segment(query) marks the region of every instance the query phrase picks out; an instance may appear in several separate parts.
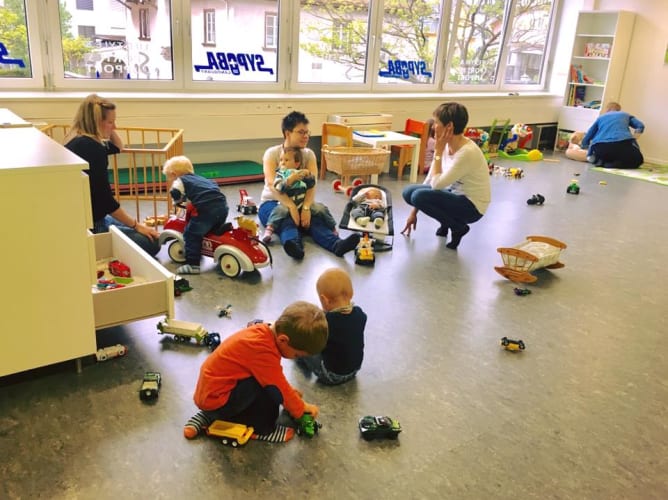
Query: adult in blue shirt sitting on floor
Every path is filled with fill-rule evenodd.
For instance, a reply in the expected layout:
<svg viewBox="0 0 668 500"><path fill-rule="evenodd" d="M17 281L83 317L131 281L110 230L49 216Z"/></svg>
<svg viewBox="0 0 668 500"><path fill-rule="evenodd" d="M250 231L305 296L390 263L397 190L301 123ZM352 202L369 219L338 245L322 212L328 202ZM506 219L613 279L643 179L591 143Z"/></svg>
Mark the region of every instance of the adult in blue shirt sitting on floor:
<svg viewBox="0 0 668 500"><path fill-rule="evenodd" d="M601 114L587 132L581 143L583 148L588 148L587 159L590 163L607 168L632 169L640 167L645 162L635 137L643 132L645 127L643 123L635 117L621 110L621 106L615 102L610 102L606 107L605 112Z"/></svg>

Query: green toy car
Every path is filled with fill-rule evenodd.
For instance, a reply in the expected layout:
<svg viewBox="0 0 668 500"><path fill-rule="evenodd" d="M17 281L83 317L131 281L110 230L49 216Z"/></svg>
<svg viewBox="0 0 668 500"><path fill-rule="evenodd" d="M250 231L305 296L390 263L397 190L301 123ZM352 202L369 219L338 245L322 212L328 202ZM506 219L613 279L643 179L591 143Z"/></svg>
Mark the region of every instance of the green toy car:
<svg viewBox="0 0 668 500"><path fill-rule="evenodd" d="M400 423L396 420L386 416L364 416L359 421L359 427L362 437L368 441L375 439L382 438L397 439L398 435L402 430Z"/></svg>

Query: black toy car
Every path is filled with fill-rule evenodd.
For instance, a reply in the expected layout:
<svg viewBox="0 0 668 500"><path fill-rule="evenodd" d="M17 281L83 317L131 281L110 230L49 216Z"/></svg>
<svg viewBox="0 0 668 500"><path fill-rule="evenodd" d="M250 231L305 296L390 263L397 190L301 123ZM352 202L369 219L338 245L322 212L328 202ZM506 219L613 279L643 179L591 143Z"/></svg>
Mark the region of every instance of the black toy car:
<svg viewBox="0 0 668 500"><path fill-rule="evenodd" d="M142 384L139 391L140 399L144 401L152 400L158 397L161 384L161 374L158 372L145 372Z"/></svg>
<svg viewBox="0 0 668 500"><path fill-rule="evenodd" d="M221 343L220 334L216 332L210 332L212 333L208 333L204 339L204 344L207 345L210 351L214 351L220 344Z"/></svg>
<svg viewBox="0 0 668 500"><path fill-rule="evenodd" d="M386 416L364 416L359 421L359 427L362 437L366 440L370 440L382 438L396 439L401 431L401 426L398 421Z"/></svg>
<svg viewBox="0 0 668 500"><path fill-rule="evenodd" d="M524 296L528 295L532 293L528 288L522 288L516 287L512 290L514 290L515 295L520 296Z"/></svg>
<svg viewBox="0 0 668 500"><path fill-rule="evenodd" d="M515 351L520 351L525 349L525 343L521 340L516 340L510 339L504 336L501 340L501 344L506 350Z"/></svg>

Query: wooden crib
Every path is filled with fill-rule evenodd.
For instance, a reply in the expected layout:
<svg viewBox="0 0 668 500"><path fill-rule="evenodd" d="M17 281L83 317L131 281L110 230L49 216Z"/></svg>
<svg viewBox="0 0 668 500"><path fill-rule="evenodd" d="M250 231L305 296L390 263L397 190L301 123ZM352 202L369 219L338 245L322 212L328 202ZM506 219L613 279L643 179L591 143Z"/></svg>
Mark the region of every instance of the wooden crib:
<svg viewBox="0 0 668 500"><path fill-rule="evenodd" d="M566 244L550 237L540 236L527 236L525 241L513 247L501 247L497 249L503 260L504 266L495 266L495 270L504 277L514 282L529 283L535 282L538 278L530 273L541 268L556 269L564 267L563 263L559 262L561 251L566 248Z"/></svg>

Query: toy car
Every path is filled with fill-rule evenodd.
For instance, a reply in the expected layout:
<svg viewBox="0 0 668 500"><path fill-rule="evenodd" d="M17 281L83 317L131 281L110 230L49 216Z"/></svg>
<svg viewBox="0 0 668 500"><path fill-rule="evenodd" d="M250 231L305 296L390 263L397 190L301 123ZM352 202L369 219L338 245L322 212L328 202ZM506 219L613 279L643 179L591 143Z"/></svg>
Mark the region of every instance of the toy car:
<svg viewBox="0 0 668 500"><path fill-rule="evenodd" d="M252 197L248 195L247 189L239 189L240 198L240 202L237 206L237 211L245 215L253 214L257 214L258 208Z"/></svg>
<svg viewBox="0 0 668 500"><path fill-rule="evenodd" d="M310 438L317 434L322 425L318 422L315 419L310 413L305 413L297 420L298 426L296 431L298 435L303 436Z"/></svg>
<svg viewBox="0 0 668 500"><path fill-rule="evenodd" d="M401 431L401 426L398 421L386 416L364 416L359 421L359 427L362 437L366 440L371 440L379 438L383 438L396 439Z"/></svg>
<svg viewBox="0 0 668 500"><path fill-rule="evenodd" d="M118 260L111 260L108 265L109 271L112 275L122 277L131 277L131 270L129 266L122 262Z"/></svg>
<svg viewBox="0 0 668 500"><path fill-rule="evenodd" d="M147 371L144 375L143 381L139 391L140 399L144 401L152 400L158 397L161 384L161 374L158 372L153 372Z"/></svg>
<svg viewBox="0 0 668 500"><path fill-rule="evenodd" d="M501 344L506 350L515 351L525 350L525 343L521 340L517 340L509 339L506 337L501 338Z"/></svg>
<svg viewBox="0 0 668 500"><path fill-rule="evenodd" d="M519 296L523 296L528 295L532 293L530 289L526 288L522 288L516 287L512 290L514 290L515 295Z"/></svg>
<svg viewBox="0 0 668 500"><path fill-rule="evenodd" d="M174 339L179 342L190 342L190 339L194 339L197 344L206 345L212 352L220 343L220 335L217 333L209 333L201 324L169 318L165 318L165 320L157 323L158 334L169 334L173 335Z"/></svg>
<svg viewBox="0 0 668 500"><path fill-rule="evenodd" d="M567 188L566 192L569 194L573 194L578 195L580 192L580 188L578 184L577 180L572 180L568 187Z"/></svg>
<svg viewBox="0 0 668 500"><path fill-rule="evenodd" d="M375 261L375 257L372 240L369 237L369 233L364 233L363 237L358 244L355 250L355 261L357 264L370 266L374 265Z"/></svg>
<svg viewBox="0 0 668 500"><path fill-rule="evenodd" d="M233 227L232 223L226 223L204 236L202 243L202 254L213 258L217 263L222 273L231 278L237 277L243 272L251 272L257 269L270 265L272 260L269 248L257 238L257 223L251 219L243 217L237 217L238 228ZM187 222L195 210L192 204L188 204L187 209L180 211L178 215L171 216L164 226L164 231L160 234L159 241L161 245L169 243L168 254L172 261L180 264L185 263L185 245L183 235Z"/></svg>
<svg viewBox="0 0 668 500"><path fill-rule="evenodd" d="M211 425L206 428L207 435L217 437L221 437L222 444L236 447L245 445L252 436L255 428L244 425L220 420L215 420Z"/></svg>
<svg viewBox="0 0 668 500"><path fill-rule="evenodd" d="M105 361L111 358L123 356L127 353L127 347L121 344L116 344L116 345L98 349L96 353L96 357L97 361Z"/></svg>

